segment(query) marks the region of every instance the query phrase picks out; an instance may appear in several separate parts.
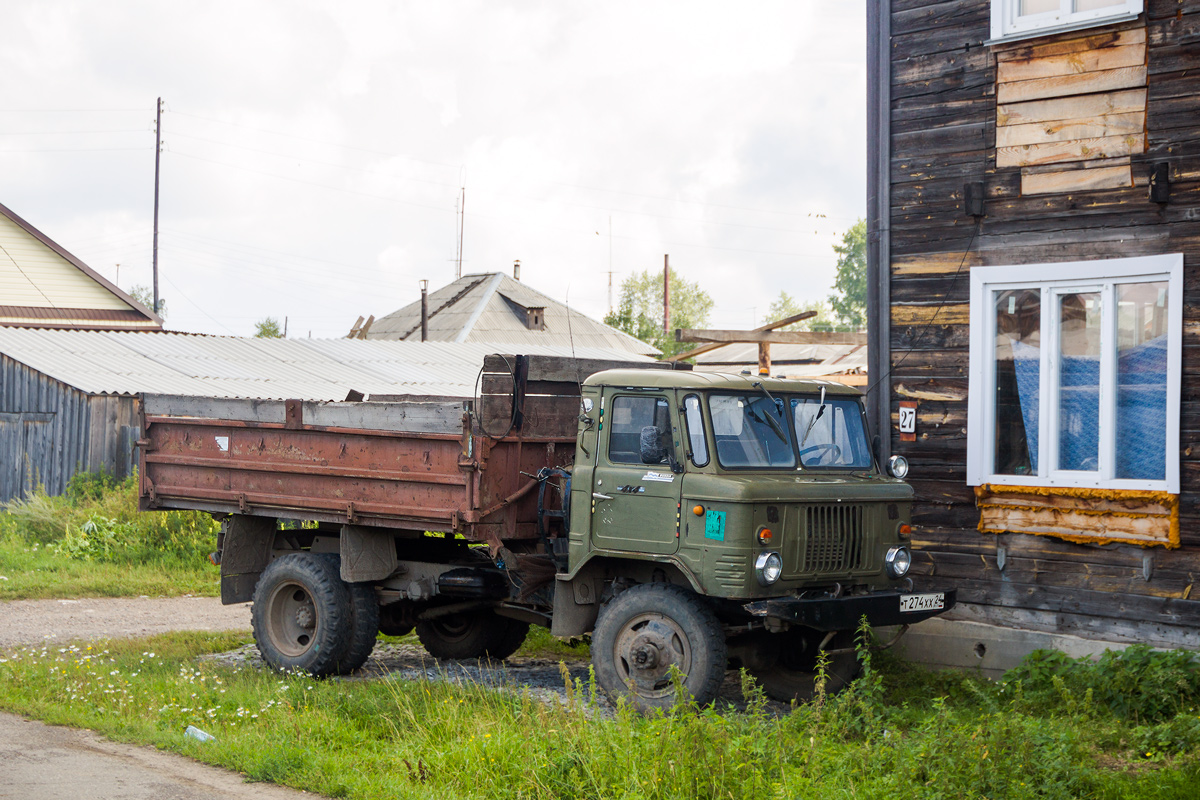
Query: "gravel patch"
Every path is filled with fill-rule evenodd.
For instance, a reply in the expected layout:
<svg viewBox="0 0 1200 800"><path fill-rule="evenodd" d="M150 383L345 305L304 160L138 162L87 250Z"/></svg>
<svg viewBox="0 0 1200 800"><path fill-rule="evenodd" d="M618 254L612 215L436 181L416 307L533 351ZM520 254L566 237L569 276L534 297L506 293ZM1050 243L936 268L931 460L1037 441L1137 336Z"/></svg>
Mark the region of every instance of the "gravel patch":
<svg viewBox="0 0 1200 800"><path fill-rule="evenodd" d="M410 681L449 682L465 686L485 686L505 690L525 691L542 702L564 705L568 703L567 676L576 685L581 685L587 698L590 661L577 659L558 661L546 658L513 656L502 662L474 659L454 661L434 659L420 645L381 643L377 644L366 664L350 675L332 679L349 682L387 678ZM202 656L199 660L235 668L267 669L255 644L248 644L227 652ZM730 671L722 685L717 704L725 711L744 711L747 705L742 693L739 673ZM598 690L595 707L600 714L611 714L615 706ZM767 712L777 716L790 712L789 704L767 701Z"/></svg>

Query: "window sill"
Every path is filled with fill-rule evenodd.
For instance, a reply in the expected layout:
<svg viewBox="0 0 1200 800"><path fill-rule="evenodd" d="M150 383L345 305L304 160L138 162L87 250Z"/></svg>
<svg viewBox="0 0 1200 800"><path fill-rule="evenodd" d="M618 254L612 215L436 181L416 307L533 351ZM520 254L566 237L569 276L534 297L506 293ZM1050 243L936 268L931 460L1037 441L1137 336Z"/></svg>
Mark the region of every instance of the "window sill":
<svg viewBox="0 0 1200 800"><path fill-rule="evenodd" d="M1140 17L1141 13L1128 13L1117 16L1096 20L1087 20L1042 27L1025 31L1016 32L986 40L983 44L987 46L997 46L1065 33L1101 27L1133 21Z"/></svg>
<svg viewBox="0 0 1200 800"><path fill-rule="evenodd" d="M980 512L978 530L982 533L1021 533L1053 537L1077 543L1098 544L1122 543L1146 547L1161 546L1171 549L1179 547L1179 496L1167 492L1055 487L1014 486L990 484L976 487L976 502Z"/></svg>

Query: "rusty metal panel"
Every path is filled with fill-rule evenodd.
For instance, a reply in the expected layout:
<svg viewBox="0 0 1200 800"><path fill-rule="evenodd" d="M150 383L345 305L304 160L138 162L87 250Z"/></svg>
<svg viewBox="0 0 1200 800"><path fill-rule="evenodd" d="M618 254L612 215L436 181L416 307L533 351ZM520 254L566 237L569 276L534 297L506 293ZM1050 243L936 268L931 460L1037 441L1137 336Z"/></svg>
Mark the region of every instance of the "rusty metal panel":
<svg viewBox="0 0 1200 800"><path fill-rule="evenodd" d="M269 422L239 420L210 420L184 414L178 417L145 415L142 449L142 495L144 508L188 507L230 513L319 520L406 529L458 531L474 542L535 536L536 502L533 477L541 467L569 465L574 455L573 440L528 442L512 437L498 441L463 430L453 434L327 428L307 425L306 420ZM172 406L181 415L187 410L181 397Z"/></svg>

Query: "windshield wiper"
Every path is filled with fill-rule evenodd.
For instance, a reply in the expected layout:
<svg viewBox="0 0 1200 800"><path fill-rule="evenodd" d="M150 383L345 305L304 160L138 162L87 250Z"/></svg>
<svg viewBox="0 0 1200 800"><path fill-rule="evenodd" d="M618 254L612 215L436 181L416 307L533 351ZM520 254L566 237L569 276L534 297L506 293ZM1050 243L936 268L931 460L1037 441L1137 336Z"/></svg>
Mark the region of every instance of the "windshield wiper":
<svg viewBox="0 0 1200 800"><path fill-rule="evenodd" d="M820 404L819 409L810 421L800 442L799 448L803 448L806 441L809 435L816 423L824 413L826 407L825 400L826 391L824 386L821 387Z"/></svg>
<svg viewBox="0 0 1200 800"><path fill-rule="evenodd" d="M763 415L765 419L770 425L776 434L785 444L788 440L787 434L777 420L768 412ZM756 382L751 385L759 389L772 403L777 410L779 410L780 404L769 392L761 382Z"/></svg>

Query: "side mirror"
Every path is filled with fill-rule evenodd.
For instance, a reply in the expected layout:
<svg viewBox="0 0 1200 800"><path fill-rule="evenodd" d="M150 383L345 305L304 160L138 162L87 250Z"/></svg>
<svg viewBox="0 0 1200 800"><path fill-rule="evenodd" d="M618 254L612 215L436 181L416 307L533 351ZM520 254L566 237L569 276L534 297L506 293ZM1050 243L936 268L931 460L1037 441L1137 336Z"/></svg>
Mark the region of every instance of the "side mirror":
<svg viewBox="0 0 1200 800"><path fill-rule="evenodd" d="M661 445L661 432L656 426L643 426L640 432L640 456L643 464L661 464L665 457L664 449Z"/></svg>

